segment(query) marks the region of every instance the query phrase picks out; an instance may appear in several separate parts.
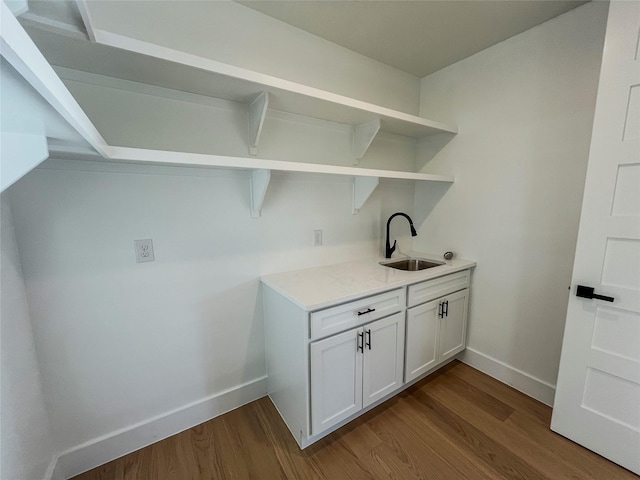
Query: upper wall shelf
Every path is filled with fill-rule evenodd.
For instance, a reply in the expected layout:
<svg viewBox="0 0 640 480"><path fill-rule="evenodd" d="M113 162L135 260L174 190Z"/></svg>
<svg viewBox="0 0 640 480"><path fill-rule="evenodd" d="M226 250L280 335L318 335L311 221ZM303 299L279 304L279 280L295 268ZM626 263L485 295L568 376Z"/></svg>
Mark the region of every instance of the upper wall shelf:
<svg viewBox="0 0 640 480"><path fill-rule="evenodd" d="M409 172L281 161L251 158L127 148L108 145L49 64L4 3L0 1L1 26L0 31L2 62L8 62L16 73L5 77L8 67L3 72L2 93L4 98L21 97L22 106L15 109L25 115L3 115L0 130L3 147L1 157L3 174L12 169L18 174L8 182L2 181L2 191L53 153L82 157L98 155L106 160L144 164L251 169L251 212L253 217L259 217L269 182L271 170L353 176L353 213L357 212L377 186L379 178L400 179L452 183L453 177ZM408 136L419 137L442 132L455 133L455 129L428 120L284 80L148 44L94 31L96 39L143 54L189 66L194 71L206 70L220 79L214 87L228 93L219 97L237 101L240 95L249 106L249 150L257 149L267 107L353 125L354 137L354 150L363 155L379 130ZM31 125L45 125L42 129L31 130Z"/></svg>
<svg viewBox="0 0 640 480"><path fill-rule="evenodd" d="M2 57L0 70L3 93L2 112L0 127L1 148L0 163L2 174L0 183L3 190L47 158L48 154L47 140L53 138L69 143L86 146L105 156L108 148L104 140L15 18L6 4L0 0L0 52Z"/></svg>
<svg viewBox="0 0 640 480"><path fill-rule="evenodd" d="M266 91L270 93L269 108L282 111L350 125L356 127L379 119L381 131L410 137L419 138L440 133L457 133L457 129L449 125L323 90L184 52L98 29L92 29L92 33L97 43L192 68L182 73L191 77L188 83L194 85L205 83L197 77L207 74L206 81L209 91L201 93L219 98L249 103Z"/></svg>

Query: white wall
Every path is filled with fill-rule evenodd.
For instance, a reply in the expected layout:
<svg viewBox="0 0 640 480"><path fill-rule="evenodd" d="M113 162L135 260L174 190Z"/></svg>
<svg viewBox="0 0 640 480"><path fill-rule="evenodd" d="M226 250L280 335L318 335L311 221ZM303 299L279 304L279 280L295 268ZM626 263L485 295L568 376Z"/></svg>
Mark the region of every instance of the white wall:
<svg viewBox="0 0 640 480"><path fill-rule="evenodd" d="M457 125L460 133L422 167L424 172L455 174L456 182L441 199L420 186L416 187L415 214L423 220L413 248L434 251L456 250L461 256L477 260L471 302L467 360L548 403L552 401L558 366L590 138L606 19L607 3L592 2L422 79L421 111Z"/></svg>
<svg viewBox="0 0 640 480"><path fill-rule="evenodd" d="M380 254L383 223L395 210L412 211L413 183L384 180L358 215L351 215L351 184L349 178L274 173L260 219L250 219L248 173L242 172L49 161L20 180L10 191L43 382L57 444L63 451L243 384L260 378L265 374L263 329L259 293L259 275ZM156 262L135 264L133 240L153 238ZM313 229L324 231L324 247L312 247Z"/></svg>
<svg viewBox="0 0 640 480"><path fill-rule="evenodd" d="M87 3L97 28L267 74L411 113L418 113L420 82L418 78L368 58L231 1L191 1L171 2L144 1L128 2L126 10L117 2L92 2Z"/></svg>
<svg viewBox="0 0 640 480"><path fill-rule="evenodd" d="M1 280L0 301L0 354L1 360L0 435L1 452L0 463L0 477L7 480L32 479L42 479L57 452L54 448L41 385L20 259L14 232L12 216L7 197L3 194L0 201L1 214L0 227Z"/></svg>

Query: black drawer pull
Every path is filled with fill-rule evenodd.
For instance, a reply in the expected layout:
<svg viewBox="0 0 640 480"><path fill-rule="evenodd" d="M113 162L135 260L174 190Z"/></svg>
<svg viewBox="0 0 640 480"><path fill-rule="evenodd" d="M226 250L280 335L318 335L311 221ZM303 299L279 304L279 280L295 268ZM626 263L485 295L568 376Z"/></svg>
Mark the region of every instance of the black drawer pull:
<svg viewBox="0 0 640 480"><path fill-rule="evenodd" d="M443 303L443 317L448 317L448 300L445 300Z"/></svg>
<svg viewBox="0 0 640 480"><path fill-rule="evenodd" d="M364 338L364 334L360 332L360 333L357 334L357 350L360 350L360 352L364 353L364 344L363 346Z"/></svg>
<svg viewBox="0 0 640 480"><path fill-rule="evenodd" d="M369 328L366 332L367 336L367 340L365 344L368 348L370 351L371 349L371 331Z"/></svg>
<svg viewBox="0 0 640 480"><path fill-rule="evenodd" d="M369 308L365 311L360 312L357 312L358 317L359 316L373 312L377 309L374 308Z"/></svg>

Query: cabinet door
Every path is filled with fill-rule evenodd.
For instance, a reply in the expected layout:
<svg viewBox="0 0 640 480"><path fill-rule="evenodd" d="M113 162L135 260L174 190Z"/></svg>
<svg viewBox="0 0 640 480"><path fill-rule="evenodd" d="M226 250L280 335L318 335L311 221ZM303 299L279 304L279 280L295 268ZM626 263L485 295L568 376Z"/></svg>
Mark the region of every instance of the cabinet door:
<svg viewBox="0 0 640 480"><path fill-rule="evenodd" d="M446 360L464 349L466 344L466 336L467 314L469 291L470 290L466 289L461 291L447 296L439 301L446 302L445 310L446 314L440 321L439 342L439 361Z"/></svg>
<svg viewBox="0 0 640 480"><path fill-rule="evenodd" d="M407 310L406 337L405 378L405 383L418 377L433 367L438 359L437 355L439 320L439 309L440 299L438 299Z"/></svg>
<svg viewBox="0 0 640 480"><path fill-rule="evenodd" d="M364 337L365 343L363 361L363 408L401 387L403 383L404 343L404 316L401 312L364 326Z"/></svg>
<svg viewBox="0 0 640 480"><path fill-rule="evenodd" d="M317 434L336 424L362 409L362 354L358 349L358 335L363 333L363 328L356 328L310 344L312 435Z"/></svg>

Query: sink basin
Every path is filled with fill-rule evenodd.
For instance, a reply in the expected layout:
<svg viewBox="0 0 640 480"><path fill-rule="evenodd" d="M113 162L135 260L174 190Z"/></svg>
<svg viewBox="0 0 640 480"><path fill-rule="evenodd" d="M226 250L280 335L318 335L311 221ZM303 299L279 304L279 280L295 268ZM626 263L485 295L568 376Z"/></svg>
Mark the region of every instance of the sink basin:
<svg viewBox="0 0 640 480"><path fill-rule="evenodd" d="M439 266L445 263L436 261L423 259L419 258L406 258L404 259L393 260L380 262L380 265L396 269L408 271L418 271Z"/></svg>

